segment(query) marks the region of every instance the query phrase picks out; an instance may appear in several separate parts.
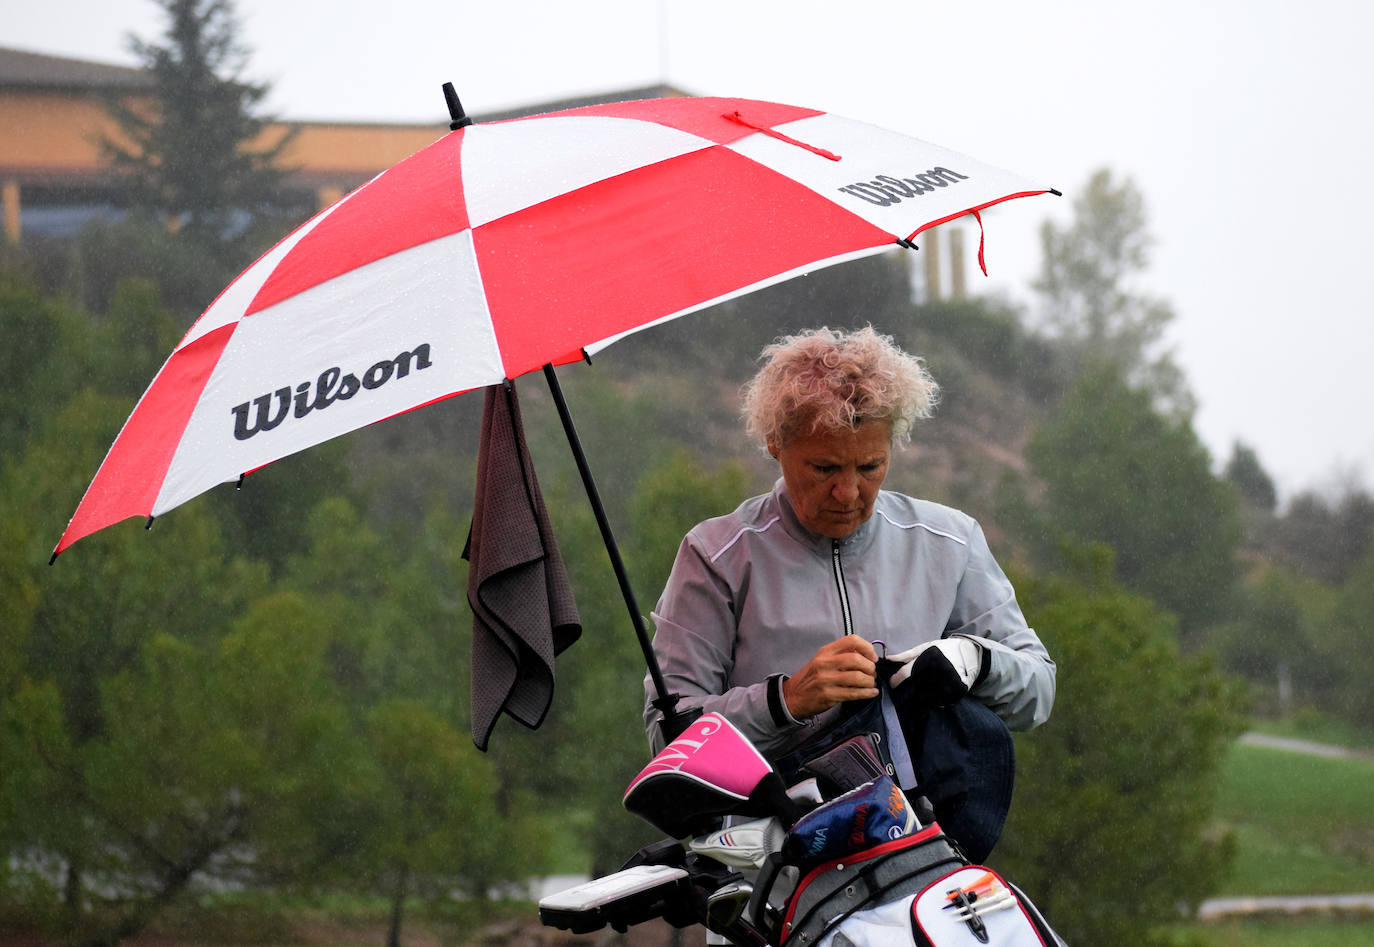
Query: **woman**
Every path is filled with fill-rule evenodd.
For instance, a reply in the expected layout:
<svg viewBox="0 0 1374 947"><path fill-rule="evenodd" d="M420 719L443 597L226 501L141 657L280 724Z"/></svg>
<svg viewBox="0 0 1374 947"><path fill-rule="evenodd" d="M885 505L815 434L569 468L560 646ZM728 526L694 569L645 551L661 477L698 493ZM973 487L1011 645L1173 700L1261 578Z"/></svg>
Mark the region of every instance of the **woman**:
<svg viewBox="0 0 1374 947"><path fill-rule="evenodd" d="M764 350L765 363L746 391L747 429L779 463L781 476L770 493L744 501L733 513L700 523L686 535L655 613L655 650L669 692L682 696L681 707L721 712L774 761L813 744L842 718L844 706L878 697L877 660L886 656L901 668L888 679L905 706L945 706L966 695L991 710L1011 729L1029 729L1048 719L1055 692L1055 665L1020 611L1011 584L992 556L979 524L958 510L881 489L894 451L909 441L913 423L930 415L939 390L920 362L868 327L848 334L823 328L780 340ZM663 746L656 711L646 701L645 724L655 752Z"/></svg>

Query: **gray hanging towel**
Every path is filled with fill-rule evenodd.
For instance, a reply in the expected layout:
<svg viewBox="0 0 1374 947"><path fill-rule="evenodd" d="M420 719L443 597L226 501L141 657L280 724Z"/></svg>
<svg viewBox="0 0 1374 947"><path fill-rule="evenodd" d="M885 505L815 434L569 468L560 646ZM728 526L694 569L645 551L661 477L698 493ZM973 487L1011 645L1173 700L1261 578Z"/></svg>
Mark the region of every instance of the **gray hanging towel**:
<svg viewBox="0 0 1374 947"><path fill-rule="evenodd" d="M551 527L525 441L514 385L510 383L486 389L472 525L463 557L470 562L467 596L473 615L471 670L472 733L476 746L484 752L501 711L533 730L541 725L550 706L554 687L554 658L578 639L582 631L572 588Z"/></svg>

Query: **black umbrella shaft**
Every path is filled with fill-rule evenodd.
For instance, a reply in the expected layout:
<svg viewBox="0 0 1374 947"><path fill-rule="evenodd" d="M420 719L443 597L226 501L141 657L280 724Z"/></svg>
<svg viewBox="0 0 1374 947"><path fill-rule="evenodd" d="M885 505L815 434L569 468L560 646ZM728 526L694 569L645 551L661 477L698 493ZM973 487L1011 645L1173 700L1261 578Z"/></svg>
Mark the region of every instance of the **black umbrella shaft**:
<svg viewBox="0 0 1374 947"><path fill-rule="evenodd" d="M552 364L546 364L543 369L612 565L623 597L630 614L649 672L657 697L653 703L664 715L664 730L669 730L670 721L676 719L675 708L679 695L668 693L643 617L639 609L614 535L565 399Z"/></svg>

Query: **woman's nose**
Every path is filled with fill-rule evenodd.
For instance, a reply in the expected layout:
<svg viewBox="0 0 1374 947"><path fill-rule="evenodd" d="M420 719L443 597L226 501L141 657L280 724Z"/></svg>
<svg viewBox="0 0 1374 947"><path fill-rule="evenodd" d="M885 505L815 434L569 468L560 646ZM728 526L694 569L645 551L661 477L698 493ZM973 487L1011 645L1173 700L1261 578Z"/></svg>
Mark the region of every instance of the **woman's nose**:
<svg viewBox="0 0 1374 947"><path fill-rule="evenodd" d="M859 494L857 473L842 473L837 476L831 491L836 500L848 503L856 499Z"/></svg>

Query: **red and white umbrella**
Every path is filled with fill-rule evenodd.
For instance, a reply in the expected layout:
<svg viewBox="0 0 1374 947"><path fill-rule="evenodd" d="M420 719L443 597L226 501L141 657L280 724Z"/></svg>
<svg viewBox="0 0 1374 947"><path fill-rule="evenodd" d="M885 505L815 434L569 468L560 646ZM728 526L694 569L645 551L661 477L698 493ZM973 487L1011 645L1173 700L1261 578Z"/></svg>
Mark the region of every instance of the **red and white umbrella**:
<svg viewBox="0 0 1374 947"><path fill-rule="evenodd" d="M624 335L812 270L908 243L923 230L1009 199L1050 191L957 153L878 127L810 109L742 99L680 97L609 104L459 128L396 165L308 221L238 277L193 325L137 404L64 531L54 555L88 534L131 516L158 516L215 486L333 437L419 406L594 353Z"/></svg>

